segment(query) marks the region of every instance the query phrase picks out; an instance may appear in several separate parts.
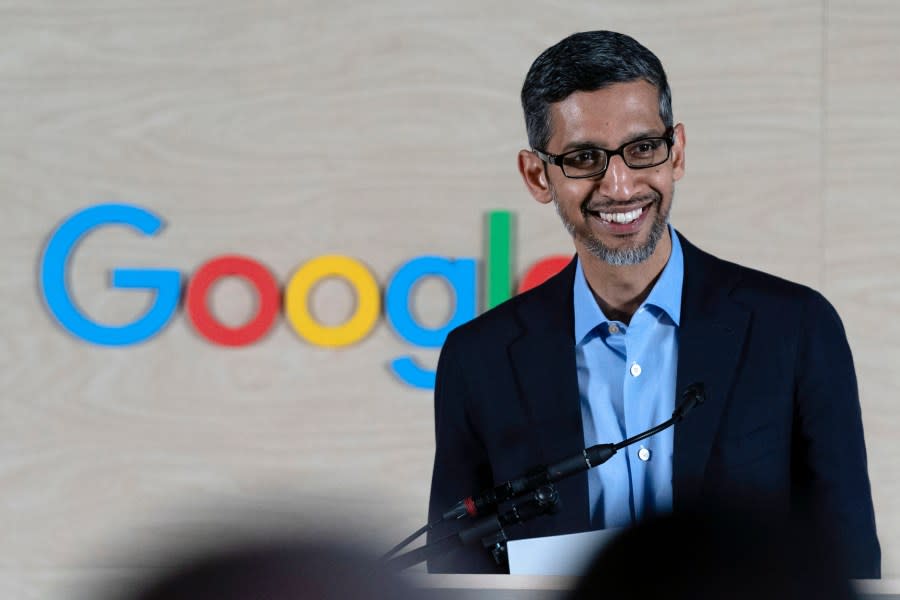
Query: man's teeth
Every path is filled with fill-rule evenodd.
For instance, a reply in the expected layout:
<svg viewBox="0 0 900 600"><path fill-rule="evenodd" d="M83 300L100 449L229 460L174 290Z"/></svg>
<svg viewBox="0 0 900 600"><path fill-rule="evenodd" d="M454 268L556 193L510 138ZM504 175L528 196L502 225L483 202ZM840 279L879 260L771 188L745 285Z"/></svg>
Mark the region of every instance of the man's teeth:
<svg viewBox="0 0 900 600"><path fill-rule="evenodd" d="M623 224L630 223L640 217L643 211L643 208L638 208L631 211L623 213L605 213L599 212L598 215L605 221Z"/></svg>

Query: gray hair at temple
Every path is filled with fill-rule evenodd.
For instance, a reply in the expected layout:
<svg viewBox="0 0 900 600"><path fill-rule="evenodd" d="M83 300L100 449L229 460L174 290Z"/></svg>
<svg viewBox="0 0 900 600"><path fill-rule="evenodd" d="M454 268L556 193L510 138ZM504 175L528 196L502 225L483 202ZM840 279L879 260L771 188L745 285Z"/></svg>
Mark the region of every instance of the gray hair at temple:
<svg viewBox="0 0 900 600"><path fill-rule="evenodd" d="M573 34L544 51L531 65L522 88L521 97L529 143L532 148L545 150L550 137L550 104L563 100L576 91L594 91L616 83L644 80L655 86L659 93L659 114L666 128L671 127L673 123L670 88L662 64L653 53L630 36L610 31L593 31Z"/></svg>

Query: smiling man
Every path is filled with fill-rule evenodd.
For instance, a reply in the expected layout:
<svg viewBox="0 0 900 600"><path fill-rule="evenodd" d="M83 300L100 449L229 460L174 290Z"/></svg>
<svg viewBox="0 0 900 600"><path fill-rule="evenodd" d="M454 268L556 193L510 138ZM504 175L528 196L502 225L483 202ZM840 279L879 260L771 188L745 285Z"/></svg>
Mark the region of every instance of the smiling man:
<svg viewBox="0 0 900 600"><path fill-rule="evenodd" d="M881 569L852 356L838 315L820 294L803 286L717 259L692 245L667 222L676 183L685 174L685 126L673 122L669 84L658 58L631 37L602 30L572 35L540 54L530 69L521 92L530 149L519 152L518 167L528 190L539 203L552 204L574 241L576 254L569 266L544 284L501 305L451 333L441 353L435 391L436 450L428 521L436 520L458 500L523 474L527 469L578 454L584 447L628 438L670 418L681 391L694 382L704 383L707 401L676 426L619 452L603 465L559 483L560 507L556 513L507 530L511 537L531 537L628 526L655 515L707 507L753 510L769 519L811 519L839 546L852 577L878 577ZM473 546L430 561L433 571L503 572L486 550ZM470 523L443 523L430 537L437 539Z"/></svg>

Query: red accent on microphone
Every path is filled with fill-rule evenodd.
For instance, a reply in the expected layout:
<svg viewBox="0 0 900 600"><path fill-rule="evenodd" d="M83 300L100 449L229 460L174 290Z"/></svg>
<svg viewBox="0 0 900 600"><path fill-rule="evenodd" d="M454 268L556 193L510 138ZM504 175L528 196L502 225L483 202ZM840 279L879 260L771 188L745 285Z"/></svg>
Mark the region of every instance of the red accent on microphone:
<svg viewBox="0 0 900 600"><path fill-rule="evenodd" d="M464 501L464 505L469 516L473 517L477 516L478 512L477 507L476 509L475 503L472 497L467 497Z"/></svg>

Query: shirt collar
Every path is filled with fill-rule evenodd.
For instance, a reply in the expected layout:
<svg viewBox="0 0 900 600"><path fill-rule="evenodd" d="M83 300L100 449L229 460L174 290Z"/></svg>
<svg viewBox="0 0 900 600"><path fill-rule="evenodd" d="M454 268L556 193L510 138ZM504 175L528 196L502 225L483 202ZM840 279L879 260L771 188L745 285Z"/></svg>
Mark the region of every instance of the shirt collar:
<svg viewBox="0 0 900 600"><path fill-rule="evenodd" d="M664 312L677 327L680 323L680 314L684 269L682 248L677 234L672 226L668 224L672 247L671 254L660 276L642 306L652 306ZM609 320L598 305L586 280L580 260L578 258L574 284L574 324L576 343L581 343L597 326L605 323Z"/></svg>

